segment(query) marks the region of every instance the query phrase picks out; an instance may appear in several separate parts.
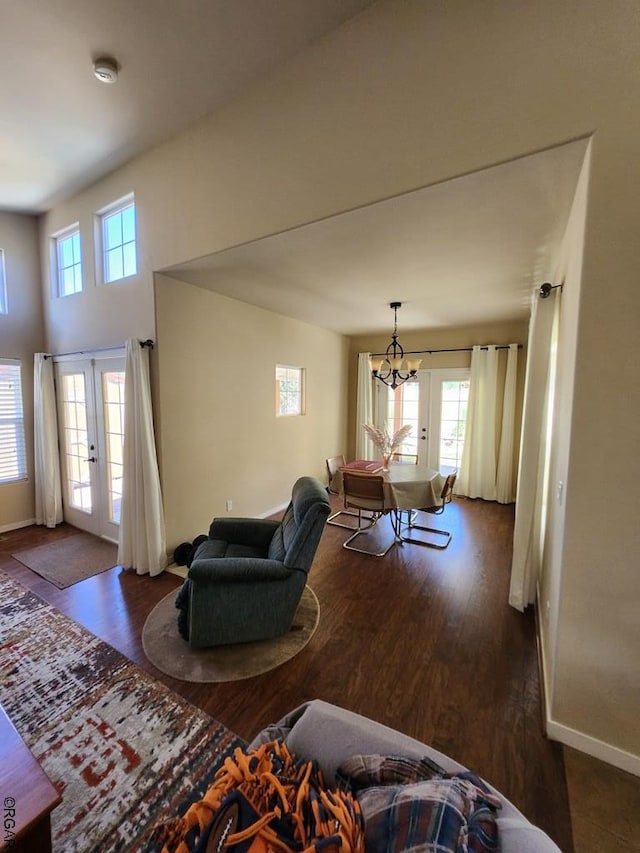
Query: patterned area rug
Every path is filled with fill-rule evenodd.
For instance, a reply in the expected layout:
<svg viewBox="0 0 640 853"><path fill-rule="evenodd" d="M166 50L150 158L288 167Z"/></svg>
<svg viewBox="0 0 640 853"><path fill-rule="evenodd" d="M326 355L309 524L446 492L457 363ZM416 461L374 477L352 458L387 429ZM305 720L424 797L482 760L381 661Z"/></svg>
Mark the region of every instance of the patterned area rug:
<svg viewBox="0 0 640 853"><path fill-rule="evenodd" d="M0 573L0 701L12 722L64 799L52 814L53 850L66 853L149 850L149 834L155 822L184 811L190 803L202 797L223 758L244 743L225 727L166 688L125 657L15 581Z"/></svg>

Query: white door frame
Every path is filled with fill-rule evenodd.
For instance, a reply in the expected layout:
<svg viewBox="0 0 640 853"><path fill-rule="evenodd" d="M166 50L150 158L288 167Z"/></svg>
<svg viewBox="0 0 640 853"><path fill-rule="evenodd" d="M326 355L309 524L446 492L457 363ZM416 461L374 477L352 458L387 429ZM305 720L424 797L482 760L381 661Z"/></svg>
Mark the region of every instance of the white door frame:
<svg viewBox="0 0 640 853"><path fill-rule="evenodd" d="M442 399L442 382L449 380L460 380L470 378L470 368L438 368L436 369L419 369L417 375L417 382L419 390L419 407L417 423L416 442L419 467L440 470L440 442ZM381 382L376 382L373 403L376 423L383 424L386 419L386 402L389 388Z"/></svg>
<svg viewBox="0 0 640 853"><path fill-rule="evenodd" d="M102 354L63 356L54 358L60 441L60 456L64 520L78 528L114 542L118 542L119 526L111 517L109 497L108 438L105 428L105 410L102 391L102 377L105 371L125 372L124 350ZM73 434L66 423L63 391L65 375L82 375L84 384L85 396L86 430L79 429ZM75 479L78 484L78 498L74 501L69 482ZM74 444L79 444L71 455L67 452L74 438L79 438ZM83 417L80 413L78 426L83 427Z"/></svg>

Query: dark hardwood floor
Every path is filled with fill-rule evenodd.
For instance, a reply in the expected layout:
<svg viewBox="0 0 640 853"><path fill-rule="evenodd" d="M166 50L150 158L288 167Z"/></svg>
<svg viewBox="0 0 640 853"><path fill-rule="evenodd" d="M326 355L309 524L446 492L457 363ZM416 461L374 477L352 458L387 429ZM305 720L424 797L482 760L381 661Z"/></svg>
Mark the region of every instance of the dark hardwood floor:
<svg viewBox="0 0 640 853"><path fill-rule="evenodd" d="M327 526L309 580L321 604L320 626L309 644L295 658L274 671L249 680L216 685L195 685L164 676L146 660L140 640L143 621L156 603L180 584L180 578L166 573L154 579L115 569L60 591L11 557L13 552L77 532L65 524L52 531L33 527L0 535L0 568L112 645L162 681L246 739L302 702L317 697L361 713L428 743L478 772L551 836L565 853L573 853L573 847L562 748L543 736L533 612L520 614L507 605L514 507L485 502L455 499L435 524L453 531L453 541L445 552L409 545L394 548L381 560L341 549L347 530ZM385 520L378 535L392 535Z"/></svg>

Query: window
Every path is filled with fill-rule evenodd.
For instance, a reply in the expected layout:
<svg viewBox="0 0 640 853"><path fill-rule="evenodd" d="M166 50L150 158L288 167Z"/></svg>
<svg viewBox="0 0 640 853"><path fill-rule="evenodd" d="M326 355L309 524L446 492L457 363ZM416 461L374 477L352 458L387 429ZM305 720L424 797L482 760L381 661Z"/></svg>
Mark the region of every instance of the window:
<svg viewBox="0 0 640 853"><path fill-rule="evenodd" d="M415 462L418 452L418 443L420 416L420 389L418 381L407 381L396 389L387 387L387 409L384 423L390 435L394 435L401 427L408 424L412 426L412 430L395 453L395 460L401 462Z"/></svg>
<svg viewBox="0 0 640 853"><path fill-rule="evenodd" d="M113 282L137 274L136 217L133 195L126 198L100 212L102 255L102 279L104 283Z"/></svg>
<svg viewBox="0 0 640 853"><path fill-rule="evenodd" d="M439 453L439 466L440 470L451 468L459 469L463 452L470 383L469 378L459 380L451 379L441 381L441 413L439 438L440 442Z"/></svg>
<svg viewBox="0 0 640 853"><path fill-rule="evenodd" d="M107 466L108 520L116 525L120 523L123 483L124 420L124 395L125 371L107 371L102 373L102 393L104 409L105 439Z"/></svg>
<svg viewBox="0 0 640 853"><path fill-rule="evenodd" d="M393 434L404 425L410 424L412 429L395 456L396 461L416 464L446 472L460 467L463 448L468 404L470 372L468 368L446 368L448 369L419 370L417 380L407 381L394 390L378 382L374 384L374 407L376 423L383 425Z"/></svg>
<svg viewBox="0 0 640 853"><path fill-rule="evenodd" d="M276 416L304 415L305 411L305 405L304 368L295 367L276 365Z"/></svg>
<svg viewBox="0 0 640 853"><path fill-rule="evenodd" d="M0 364L0 483L6 483L26 479L26 460L20 361L1 359Z"/></svg>
<svg viewBox="0 0 640 853"><path fill-rule="evenodd" d="M6 286L5 272L4 255L4 250L0 248L0 314L8 314Z"/></svg>
<svg viewBox="0 0 640 853"><path fill-rule="evenodd" d="M79 225L75 225L54 236L55 250L55 260L57 295L63 297L71 295L82 291L82 267Z"/></svg>

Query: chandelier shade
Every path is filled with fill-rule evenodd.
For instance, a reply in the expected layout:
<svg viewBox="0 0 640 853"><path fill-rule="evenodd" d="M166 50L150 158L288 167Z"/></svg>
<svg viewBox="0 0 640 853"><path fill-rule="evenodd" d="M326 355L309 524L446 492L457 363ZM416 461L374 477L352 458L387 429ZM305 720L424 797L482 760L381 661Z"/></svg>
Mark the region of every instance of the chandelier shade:
<svg viewBox="0 0 640 853"><path fill-rule="evenodd" d="M370 368L373 376L394 390L408 380L415 377L422 361L421 358L405 358L403 346L398 342L397 325L397 309L403 304L399 302L393 302L389 304L394 313L394 328L391 341L387 347L385 355L375 355L370 357Z"/></svg>

